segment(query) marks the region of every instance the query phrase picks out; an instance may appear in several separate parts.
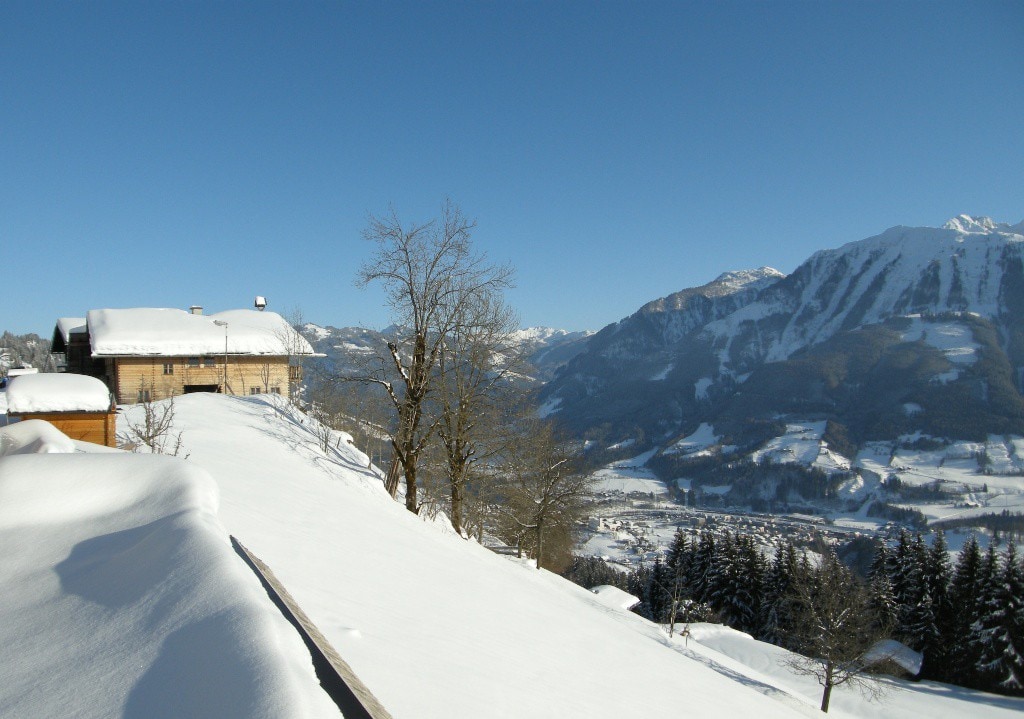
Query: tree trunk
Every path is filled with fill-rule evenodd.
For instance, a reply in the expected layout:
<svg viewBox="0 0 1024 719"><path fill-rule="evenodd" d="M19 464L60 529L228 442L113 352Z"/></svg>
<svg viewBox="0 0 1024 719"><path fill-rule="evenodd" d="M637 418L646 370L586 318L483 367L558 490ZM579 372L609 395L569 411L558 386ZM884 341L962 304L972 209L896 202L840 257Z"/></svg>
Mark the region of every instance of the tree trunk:
<svg viewBox="0 0 1024 719"><path fill-rule="evenodd" d="M417 469L416 463L417 457L414 455L407 455L407 459L405 465L406 491L406 508L414 514L418 514L416 473Z"/></svg>
<svg viewBox="0 0 1024 719"><path fill-rule="evenodd" d="M820 710L826 714L828 711L832 686L830 680L827 680L824 687L823 695Z"/></svg>
<svg viewBox="0 0 1024 719"><path fill-rule="evenodd" d="M385 481L385 487L393 500L396 496L399 482L401 465L396 453L391 462Z"/></svg>
<svg viewBox="0 0 1024 719"><path fill-rule="evenodd" d="M536 566L539 571L542 567L542 542L543 538L542 525L539 521L537 527L537 549Z"/></svg>
<svg viewBox="0 0 1024 719"><path fill-rule="evenodd" d="M460 480L452 481L451 488L451 522L454 529L460 536L463 534L462 524L462 520L464 496L464 483Z"/></svg>

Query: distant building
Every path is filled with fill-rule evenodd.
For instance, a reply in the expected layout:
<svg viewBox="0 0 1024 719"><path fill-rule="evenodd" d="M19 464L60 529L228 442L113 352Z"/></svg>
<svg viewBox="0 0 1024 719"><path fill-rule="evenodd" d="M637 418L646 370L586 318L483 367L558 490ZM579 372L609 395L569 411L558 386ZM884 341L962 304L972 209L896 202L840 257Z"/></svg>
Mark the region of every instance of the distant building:
<svg viewBox="0 0 1024 719"><path fill-rule="evenodd" d="M54 329L52 353L64 361L67 372L92 376L103 380L119 404L156 400L189 392L217 392L235 395L267 393L288 394L292 386L301 380L300 358L315 354L308 342L277 313L251 310L233 310L205 316L201 307L194 306L188 311L171 308L91 309L85 318L61 318Z"/></svg>

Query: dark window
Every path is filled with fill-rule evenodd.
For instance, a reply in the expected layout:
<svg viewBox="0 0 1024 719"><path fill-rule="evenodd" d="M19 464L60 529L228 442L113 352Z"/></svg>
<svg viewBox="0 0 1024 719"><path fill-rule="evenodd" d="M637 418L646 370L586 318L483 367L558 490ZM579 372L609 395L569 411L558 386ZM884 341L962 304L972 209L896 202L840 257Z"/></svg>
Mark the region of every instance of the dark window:
<svg viewBox="0 0 1024 719"><path fill-rule="evenodd" d="M174 367L173 363L163 363L163 375L174 375Z"/></svg>
<svg viewBox="0 0 1024 719"><path fill-rule="evenodd" d="M188 357L188 366L198 368L200 365L200 361L199 357Z"/></svg>
<svg viewBox="0 0 1024 719"><path fill-rule="evenodd" d="M137 403L150 402L151 400L151 391L147 389L146 390L140 389L137 396Z"/></svg>

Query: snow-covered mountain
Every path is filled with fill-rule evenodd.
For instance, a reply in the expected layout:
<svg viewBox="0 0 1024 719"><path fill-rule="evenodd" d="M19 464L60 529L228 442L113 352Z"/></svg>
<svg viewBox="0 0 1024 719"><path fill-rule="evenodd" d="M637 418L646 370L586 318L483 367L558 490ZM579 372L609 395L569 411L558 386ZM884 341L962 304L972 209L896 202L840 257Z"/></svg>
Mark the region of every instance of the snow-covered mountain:
<svg viewBox="0 0 1024 719"><path fill-rule="evenodd" d="M334 372L354 371L361 361L381 348L388 339L396 335L397 328L389 327L379 331L356 327L322 327L309 322L298 329L323 357L318 360L319 365ZM533 381L544 382L551 378L556 370L566 363L582 350L586 340L594 333L587 331L571 331L542 327L535 327L516 331L511 338L524 348L530 364L529 376Z"/></svg>
<svg viewBox="0 0 1024 719"><path fill-rule="evenodd" d="M914 431L965 439L984 439L988 433L1024 433L1024 403L1020 394L1024 355L1024 223L1013 225L962 215L937 228L894 227L874 237L816 253L787 276L770 269L724 274L711 283L650 302L631 316L601 330L541 391L544 406L577 432L602 435L610 444L632 436L654 443L690 434L704 421L714 425L716 432L739 444L765 438L766 427L790 418L831 420L852 445Z"/></svg>

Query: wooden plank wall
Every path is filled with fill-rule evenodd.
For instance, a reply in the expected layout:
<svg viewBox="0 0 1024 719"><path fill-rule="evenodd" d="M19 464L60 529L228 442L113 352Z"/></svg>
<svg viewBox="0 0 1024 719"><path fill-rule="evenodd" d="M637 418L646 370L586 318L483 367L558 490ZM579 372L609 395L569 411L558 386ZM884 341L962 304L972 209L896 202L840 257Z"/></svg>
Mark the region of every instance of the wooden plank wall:
<svg viewBox="0 0 1024 719"><path fill-rule="evenodd" d="M200 358L200 366L191 366L188 357L115 358L109 361L113 366L107 372L119 404L137 403L140 387L150 390L152 401L182 394L186 385L215 385L222 387L224 380L224 356ZM227 394L248 395L255 388L262 392L277 387L281 394L287 394L289 385L288 362L287 357L228 356L227 375ZM164 364L171 364L172 374L164 374Z"/></svg>
<svg viewBox="0 0 1024 719"><path fill-rule="evenodd" d="M116 416L114 412L100 413L91 412L87 413L60 412L62 413L25 413L11 414L22 419L41 419L48 422L72 439L94 443L111 447L116 447Z"/></svg>

